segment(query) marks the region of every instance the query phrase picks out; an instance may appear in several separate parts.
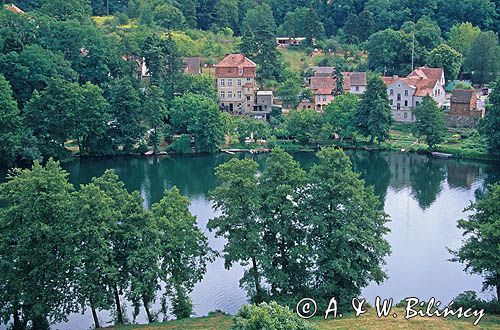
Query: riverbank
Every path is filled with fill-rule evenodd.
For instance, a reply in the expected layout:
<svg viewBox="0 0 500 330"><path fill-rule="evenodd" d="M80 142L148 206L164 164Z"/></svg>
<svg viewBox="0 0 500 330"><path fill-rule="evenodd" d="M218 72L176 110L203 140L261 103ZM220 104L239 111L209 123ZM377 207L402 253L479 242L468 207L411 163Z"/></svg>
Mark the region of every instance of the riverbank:
<svg viewBox="0 0 500 330"><path fill-rule="evenodd" d="M232 144L229 148L243 150L250 150L267 148L280 147L289 152L300 152L298 151L312 152L317 151L319 148L333 146L345 149L358 149L368 151L391 151L406 152L430 155L434 152L438 152L447 154L451 154L453 158L461 159L482 160L499 160L499 157L488 153L481 138L474 134L464 138L456 131L452 130L448 132L444 142L436 146L434 150L430 150L427 144L423 143L412 135L410 129L403 126L390 131L390 138L382 143L370 143L368 138L359 137L355 140L351 139L339 140L320 140L313 144L301 144L292 140L273 140L264 145L258 144Z"/></svg>
<svg viewBox="0 0 500 330"><path fill-rule="evenodd" d="M496 316L486 315L478 326L472 326L473 320L459 320L450 318L446 319L438 318L417 318L405 321L404 317L399 317L395 319L392 317L378 319L374 309L369 309L366 314L359 317L349 316L345 318L334 320L324 320L320 318L314 318L310 322L316 325L319 330L342 329L359 329L374 330L397 329L403 330L422 329L450 330L457 329L500 329L500 316ZM204 329L230 330L232 323L232 316L221 314L216 314L207 317L197 318L144 325L129 325L112 327L111 329L118 330L126 330L187 329L195 329L199 330ZM400 308L395 308L395 312L399 315L404 316L404 309Z"/></svg>

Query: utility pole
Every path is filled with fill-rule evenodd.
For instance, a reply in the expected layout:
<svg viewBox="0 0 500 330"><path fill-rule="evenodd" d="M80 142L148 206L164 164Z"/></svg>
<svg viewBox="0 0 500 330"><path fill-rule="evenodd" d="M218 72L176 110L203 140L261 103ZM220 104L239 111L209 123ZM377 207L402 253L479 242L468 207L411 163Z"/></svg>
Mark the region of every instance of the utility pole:
<svg viewBox="0 0 500 330"><path fill-rule="evenodd" d="M108 17L109 15L109 0L106 0L106 11Z"/></svg>

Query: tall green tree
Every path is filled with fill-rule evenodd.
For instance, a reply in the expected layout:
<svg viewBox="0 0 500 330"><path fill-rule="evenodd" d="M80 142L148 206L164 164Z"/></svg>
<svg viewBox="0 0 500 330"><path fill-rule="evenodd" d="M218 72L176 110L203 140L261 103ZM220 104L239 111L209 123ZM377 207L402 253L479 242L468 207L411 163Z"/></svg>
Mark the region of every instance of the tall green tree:
<svg viewBox="0 0 500 330"><path fill-rule="evenodd" d="M262 266L260 261L262 256L261 241L261 231L262 225L257 213L261 205L261 200L259 199L257 174L258 164L252 160L231 159L230 161L217 167L216 174L220 184L210 195L216 210L220 211L221 215L209 220L207 227L215 232L217 236L225 238L224 253L225 267L229 268L235 263L239 263L244 266L249 266L239 284L245 287L254 301L261 302L265 300L265 293L262 284Z"/></svg>
<svg viewBox="0 0 500 330"><path fill-rule="evenodd" d="M149 144L153 147L153 151L156 153L158 150L162 137L162 133L164 125L166 121L167 114L167 106L166 101L163 96L163 91L160 87L153 85L146 90L145 100L143 108L144 118L148 126L152 130L149 135Z"/></svg>
<svg viewBox="0 0 500 330"><path fill-rule="evenodd" d="M161 27L168 30L178 30L183 28L185 24L185 19L183 14L181 10L174 6L169 4L164 4L157 6L154 10L154 18L156 23Z"/></svg>
<svg viewBox="0 0 500 330"><path fill-rule="evenodd" d="M360 101L359 97L357 95L348 93L350 94L341 95L337 96L325 109L324 118L325 123L332 132L339 134L341 140L354 137L357 131L356 117Z"/></svg>
<svg viewBox="0 0 500 330"><path fill-rule="evenodd" d="M54 160L49 160L45 167L36 162L31 169L17 170L9 176L7 182L0 185L0 200L3 206L0 210L0 221L2 232L0 239L0 281L2 288L0 292L0 309L4 321L13 320L13 329L25 329L29 321L32 329L49 329L49 323L65 320L68 314L75 311L75 293L73 288L77 259L75 253L77 237L72 215L73 209L72 187L68 182L68 175Z"/></svg>
<svg viewBox="0 0 500 330"><path fill-rule="evenodd" d="M298 142L305 144L315 143L319 140L322 124L322 117L319 113L314 110L310 109L306 109L302 110L295 110L291 111L290 115L287 121L287 127L289 132L291 136L298 140Z"/></svg>
<svg viewBox="0 0 500 330"><path fill-rule="evenodd" d="M219 147L224 141L225 132L223 123L221 113L216 102L210 100L206 100L207 107L199 109L195 112L193 118L188 122L187 131L194 137L195 147L195 151L203 153L216 153L219 149Z"/></svg>
<svg viewBox="0 0 500 330"><path fill-rule="evenodd" d="M207 264L213 260L213 250L209 247L207 238L197 225L195 216L190 213L189 208L190 200L186 197L181 195L178 189L175 187L170 190L165 191L163 198L151 207L152 218L158 233L158 242L160 266L160 274L159 279L166 283L165 299L169 297L176 301L180 301L188 297L181 297L190 293L193 289L194 285L202 279L206 271ZM189 310L187 317L191 314Z"/></svg>
<svg viewBox="0 0 500 330"><path fill-rule="evenodd" d="M280 97L282 101L284 106L288 109L295 109L297 105L300 101L301 88L302 80L299 74L288 70L285 74L286 78L284 82L279 85L275 94Z"/></svg>
<svg viewBox="0 0 500 330"><path fill-rule="evenodd" d="M270 287L271 299L284 303L291 304L297 299L301 299L301 295L306 293L307 284L310 279L308 268L313 264L309 256L310 251L306 241L308 224L304 220L301 213L301 203L303 189L307 181L306 173L292 156L279 148L273 150L266 162L265 168L259 180L262 204L259 210L259 215L263 223L262 251L263 269L266 278L266 282Z"/></svg>
<svg viewBox="0 0 500 330"><path fill-rule="evenodd" d="M480 84L488 83L497 79L500 72L500 49L498 35L492 31L488 31L486 32L481 32L477 37L471 47L470 51L465 60L464 66L466 70L472 74L473 81Z"/></svg>
<svg viewBox="0 0 500 330"><path fill-rule="evenodd" d="M387 93L387 87L382 79L377 76L373 76L368 79L368 84L367 89L362 98L357 115L357 121L360 132L362 135L370 137L370 142L372 142L376 139L381 142L389 138L389 131L390 127L393 122L393 119Z"/></svg>
<svg viewBox="0 0 500 330"><path fill-rule="evenodd" d="M13 97L11 88L4 76L0 74L0 164L9 166L13 164L21 147L21 119L19 109L16 102Z"/></svg>
<svg viewBox="0 0 500 330"><path fill-rule="evenodd" d="M453 26L448 33L448 37L447 44L456 50L461 53L464 58L468 55L471 47L474 43L477 37L481 31L479 27L474 26L469 22L465 22Z"/></svg>
<svg viewBox="0 0 500 330"><path fill-rule="evenodd" d="M499 183L488 186L486 194L464 210L464 212L474 212L465 219L459 220L457 226L464 231L465 240L463 245L456 251L450 251L454 257L450 261L459 262L465 264L465 270L472 273L484 276L483 289L494 288L496 291L497 299L500 300L500 256L499 252L500 232L500 205L498 202L500 199L500 185Z"/></svg>
<svg viewBox="0 0 500 330"><path fill-rule="evenodd" d="M31 129L39 142L39 147L43 155L47 157L53 156L63 160L69 158L69 152L65 147L65 143L72 137L76 127L77 119L76 114L80 106L82 99L82 95L80 92L80 86L76 83L69 83L60 79L54 79L48 82L47 88L40 93L36 90L31 100L26 104L23 115L23 122L25 127Z"/></svg>
<svg viewBox="0 0 500 330"><path fill-rule="evenodd" d="M500 154L500 81L498 81L492 86L493 90L490 96L489 101L488 110L485 117L481 120L479 129L481 133L486 139L488 148L490 153L495 154Z"/></svg>
<svg viewBox="0 0 500 330"><path fill-rule="evenodd" d="M310 257L316 262L312 271L312 281L310 285L311 295L326 305L333 295L344 305L349 304L350 299L359 295L362 288L367 286L371 281L379 283L385 279L386 275L383 269L384 259L390 252L390 246L384 236L390 231L386 226L388 215L384 212L382 204L371 188L367 188L363 180L353 172L351 162L343 151L327 148L318 153L319 162L312 167L309 174L309 184L304 192L305 200L302 206L303 214L310 226L309 245L314 253Z"/></svg>
<svg viewBox="0 0 500 330"><path fill-rule="evenodd" d="M442 44L435 48L428 54L426 62L428 66L438 68L443 68L445 73L445 78L448 80L455 80L460 72L463 60L463 55L446 44Z"/></svg>
<svg viewBox="0 0 500 330"><path fill-rule="evenodd" d="M255 61L258 65L257 76L260 81L269 80L281 80L281 74L283 65L276 47L276 24L273 16L271 6L264 4L248 10L243 23L243 36L240 48L249 58Z"/></svg>
<svg viewBox="0 0 500 330"><path fill-rule="evenodd" d="M279 28L286 37L305 37L307 45L311 47L313 46L313 39L321 37L324 33L324 27L316 11L312 8L301 7L287 13L283 25Z"/></svg>
<svg viewBox="0 0 500 330"><path fill-rule="evenodd" d="M111 92L110 111L112 122L112 126L110 132L116 146L122 145L124 151L129 152L144 134L144 128L141 121L142 117L141 106L142 106L141 97L139 90L129 78L122 78L115 81L111 87Z"/></svg>
<svg viewBox="0 0 500 330"><path fill-rule="evenodd" d="M414 109L415 121L413 128L413 134L418 138L425 137L425 139L430 148L431 148L443 141L446 130L446 124L444 118L444 114L433 99L429 96L425 96L420 104Z"/></svg>
<svg viewBox="0 0 500 330"><path fill-rule="evenodd" d="M78 243L76 253L78 260L78 265L75 280L75 290L77 294L77 301L83 311L90 306L95 327L100 328L97 309L109 310L113 304L113 284L118 272L118 268L113 259L113 252L112 238L118 224L119 213L115 208L113 198L105 193L94 183L81 186L79 191L75 193L76 202L74 206L77 238Z"/></svg>
<svg viewBox="0 0 500 330"><path fill-rule="evenodd" d="M110 119L109 108L109 104L103 95L102 91L99 87L89 82L80 87L80 100L75 111L75 128L72 136L77 140L79 148L80 154L85 155L102 155L106 153L106 149L102 144L106 139L106 135L108 131L108 123Z"/></svg>

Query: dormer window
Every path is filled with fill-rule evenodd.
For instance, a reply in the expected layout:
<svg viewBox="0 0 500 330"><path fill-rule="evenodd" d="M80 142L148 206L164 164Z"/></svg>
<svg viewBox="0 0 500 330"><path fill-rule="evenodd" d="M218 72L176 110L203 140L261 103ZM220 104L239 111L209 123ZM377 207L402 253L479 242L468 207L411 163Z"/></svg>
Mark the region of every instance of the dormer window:
<svg viewBox="0 0 500 330"><path fill-rule="evenodd" d="M239 68L238 70L238 74L241 76L242 76L244 71L243 68Z"/></svg>

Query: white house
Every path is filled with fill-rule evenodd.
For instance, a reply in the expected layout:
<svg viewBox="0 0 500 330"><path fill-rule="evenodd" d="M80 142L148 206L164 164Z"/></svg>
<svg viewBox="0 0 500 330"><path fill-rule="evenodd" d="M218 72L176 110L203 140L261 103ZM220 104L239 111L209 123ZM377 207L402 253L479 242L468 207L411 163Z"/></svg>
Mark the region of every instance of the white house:
<svg viewBox="0 0 500 330"><path fill-rule="evenodd" d="M414 122L415 118L412 110L420 103L423 97L428 95L432 97L439 107L443 106L446 100L445 91L445 85L444 70L441 68L431 68L424 66L414 70L406 77L392 76L394 77L382 77L387 86L387 90L391 104L392 112L395 120L399 122Z"/></svg>

